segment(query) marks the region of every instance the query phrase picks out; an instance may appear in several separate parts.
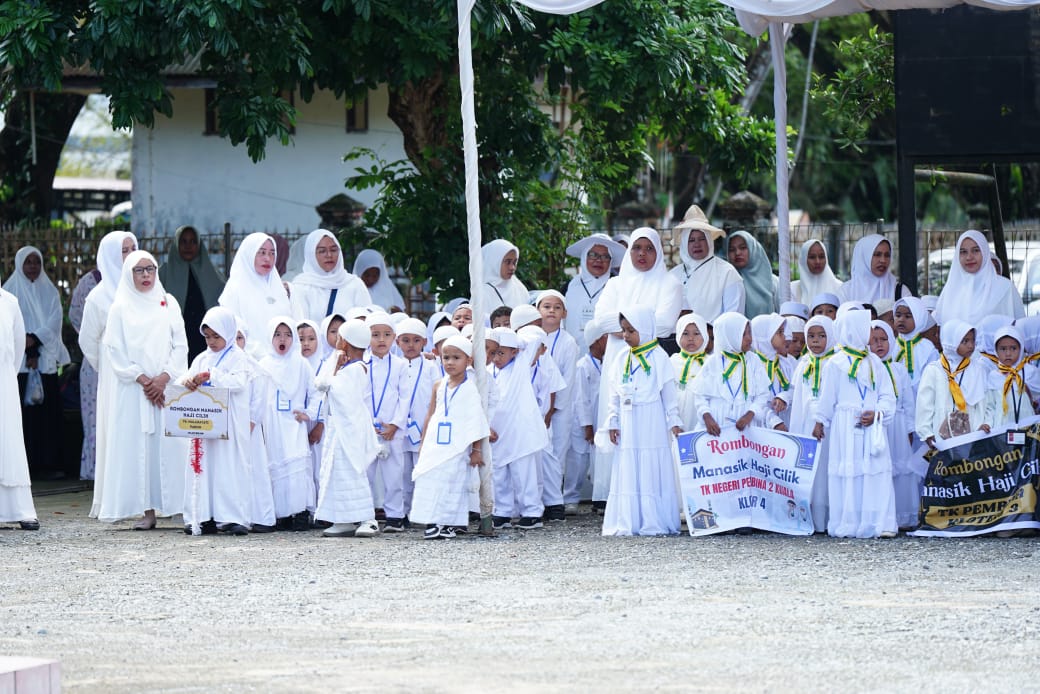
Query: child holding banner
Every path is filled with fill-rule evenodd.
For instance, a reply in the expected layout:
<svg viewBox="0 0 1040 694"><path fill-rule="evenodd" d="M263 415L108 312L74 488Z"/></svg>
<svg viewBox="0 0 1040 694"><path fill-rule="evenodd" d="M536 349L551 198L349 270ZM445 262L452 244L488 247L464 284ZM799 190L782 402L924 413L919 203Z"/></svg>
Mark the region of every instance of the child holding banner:
<svg viewBox="0 0 1040 694"><path fill-rule="evenodd" d="M204 315L200 329L208 349L196 356L180 383L190 390L196 390L200 385L228 389L230 397L228 404L228 439L194 439L188 465L184 468L186 477L183 512L186 534L202 534L204 524L212 524L233 535L247 535L251 521L251 473L249 453L250 429L251 364L249 359L236 344L236 324L234 315L224 307L213 307ZM197 445L201 456L196 455Z"/></svg>
<svg viewBox="0 0 1040 694"><path fill-rule="evenodd" d="M848 311L837 321L839 341L842 347L824 366L820 394L816 405L814 437L821 440L828 438L828 489L829 507L828 534L835 537L894 537L898 532L892 476L892 463L885 431L897 408L891 380L881 360L868 350L871 327L870 311L853 309Z"/></svg>
<svg viewBox="0 0 1040 694"><path fill-rule="evenodd" d="M989 376L989 387L993 397L999 405L994 406L995 425L1014 425L1036 416L1029 393L1040 393L1040 372L1035 365L1025 361L1022 346L1025 341L1021 331L1016 327L1009 325L997 330L994 335L995 354L998 361Z"/></svg>
<svg viewBox="0 0 1040 694"><path fill-rule="evenodd" d="M821 314L809 319L805 325L807 354L801 359L792 377L791 432L805 436L811 436L815 425L815 411L820 392L824 365L834 355L837 342L837 336L833 320ZM811 507L815 532L826 533L828 513L828 481L827 446L818 446L815 463L816 467L811 496Z"/></svg>
<svg viewBox="0 0 1040 694"><path fill-rule="evenodd" d="M919 438L933 448L937 437L946 439L980 430L989 432L994 419L994 400L987 396L987 373L980 360L972 358L975 347L975 329L964 321L953 319L941 326L940 335L943 352L938 361L931 362L925 369L918 389L915 426Z"/></svg>
<svg viewBox="0 0 1040 694"><path fill-rule="evenodd" d="M891 424L886 431L892 463L897 522L900 529L909 530L918 526L923 469L915 468L912 441L916 408L916 396L904 365L892 359L898 347L892 329L886 322L878 320L871 323L870 350L882 360L892 384L897 403L897 410Z"/></svg>
<svg viewBox="0 0 1040 694"><path fill-rule="evenodd" d="M692 386L695 379L700 372L707 357L707 347L708 331L706 319L695 313L689 313L679 318L676 325L675 334L680 347L680 353L671 355L670 359L675 373L680 416L684 432L692 430L696 427L696 409Z"/></svg>
<svg viewBox="0 0 1040 694"><path fill-rule="evenodd" d="M623 339L630 349L621 352L606 370L609 392L607 419L610 441L617 447L602 531L603 536L650 535L671 535L679 532L676 478L672 450L673 440L681 431L674 375L668 357L657 341L653 306L635 305L626 308L619 316Z"/></svg>
<svg viewBox="0 0 1040 694"><path fill-rule="evenodd" d="M740 431L751 425L753 421L779 423L779 419L770 407L771 396L768 377L761 361L756 357L747 359L745 354L751 347L752 340L750 323L746 317L736 312L727 312L718 317L714 324L715 347L693 385L697 416L697 430L705 430L713 436L718 436L723 426L734 426Z"/></svg>

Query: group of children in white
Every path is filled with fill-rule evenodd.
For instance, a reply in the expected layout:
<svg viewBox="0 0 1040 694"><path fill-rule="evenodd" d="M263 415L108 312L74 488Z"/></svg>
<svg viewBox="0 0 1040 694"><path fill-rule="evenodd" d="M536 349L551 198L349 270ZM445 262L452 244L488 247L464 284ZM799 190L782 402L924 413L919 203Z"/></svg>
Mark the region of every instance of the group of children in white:
<svg viewBox="0 0 1040 694"><path fill-rule="evenodd" d="M681 519L673 440L683 430L718 436L725 427L779 429L821 440L811 502L814 530L841 537L887 537L917 525L925 463L921 454L936 441L1033 417L1040 375L1033 363L1040 349L1040 319L990 315L973 325L951 317L938 329L925 300L909 296L871 306L821 291L809 304L790 302L752 319L728 310L709 319L689 312L664 326L661 319L689 289L664 271L658 234L647 228L633 235L629 252L600 234L569 248L583 263L567 294L543 290L528 304L524 287L513 277L518 251L501 239L485 245L484 303L495 308L486 318L475 316L467 300L455 300L427 322L358 302L357 278L343 271L338 241L324 229L309 235L304 278L287 288L276 274L271 237L255 233L242 242L219 306L207 311L200 327L208 348L188 364L183 320L176 302L162 289L152 255L127 248L129 234L112 232L97 253L103 281L88 298L80 341L87 359L99 365L97 471L93 516L109 522L143 515L134 528L153 529L157 515L183 514L186 534L245 533L323 527L326 537L369 537L423 524L425 539L444 539L465 531L478 508L479 466L490 465L494 492L493 527L532 530L564 519L588 499L603 516L603 535L668 535L680 532ZM230 392L228 439L190 439L164 437L161 412L168 383L225 388ZM486 407L474 383L473 319L484 320L488 391ZM669 357L657 338L674 332L679 352ZM609 268L621 264L620 283L609 282Z"/></svg>

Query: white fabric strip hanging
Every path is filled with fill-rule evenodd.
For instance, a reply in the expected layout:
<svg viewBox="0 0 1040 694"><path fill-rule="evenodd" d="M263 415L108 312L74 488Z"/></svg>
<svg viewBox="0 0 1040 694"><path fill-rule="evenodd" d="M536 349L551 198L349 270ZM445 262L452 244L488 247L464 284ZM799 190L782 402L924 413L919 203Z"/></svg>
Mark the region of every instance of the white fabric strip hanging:
<svg viewBox="0 0 1040 694"><path fill-rule="evenodd" d="M787 130L787 78L785 57L786 33L782 23L776 22L770 24L770 40L774 73L775 155L776 206L778 247L778 302L782 303L790 300L790 282L789 183Z"/></svg>

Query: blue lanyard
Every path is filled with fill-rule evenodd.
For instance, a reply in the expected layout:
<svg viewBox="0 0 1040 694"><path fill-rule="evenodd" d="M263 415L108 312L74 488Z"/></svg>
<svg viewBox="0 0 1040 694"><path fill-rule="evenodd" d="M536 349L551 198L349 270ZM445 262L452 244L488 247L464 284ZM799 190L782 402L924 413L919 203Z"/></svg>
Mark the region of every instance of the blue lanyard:
<svg viewBox="0 0 1040 694"><path fill-rule="evenodd" d="M601 374L601 366L599 361L593 356L591 352L589 353L590 359L597 371L597 372Z"/></svg>
<svg viewBox="0 0 1040 694"><path fill-rule="evenodd" d="M535 367L532 373L531 380L532 385L534 383L538 373L538 371L540 367L540 363L538 363Z"/></svg>
<svg viewBox="0 0 1040 694"><path fill-rule="evenodd" d="M550 355L554 356L555 352L555 348L559 339L560 335L562 331L562 325L557 331L551 348L550 349Z"/></svg>
<svg viewBox="0 0 1040 694"><path fill-rule="evenodd" d="M217 368L229 352L236 346L233 342L232 344L225 348L225 350L221 354L217 361L211 369L211 370ZM208 380L203 383L204 386L212 386L211 382Z"/></svg>
<svg viewBox="0 0 1040 694"><path fill-rule="evenodd" d="M389 354L387 360L388 371L384 383L378 405L376 403L374 393L373 370L375 355L370 359L369 366L369 373L371 390L370 394L372 399L373 417L378 418L385 395L392 369L392 361Z"/></svg>
<svg viewBox="0 0 1040 694"><path fill-rule="evenodd" d="M411 396L409 402L408 414L411 416L412 409L418 386L421 380L425 359L422 356L418 357L420 364L418 375L417 375Z"/></svg>
<svg viewBox="0 0 1040 694"><path fill-rule="evenodd" d="M731 399L735 399L736 391L733 387L728 379L723 379L723 381L729 391L731 395ZM742 386L738 386L738 390L739 388Z"/></svg>
<svg viewBox="0 0 1040 694"><path fill-rule="evenodd" d="M462 384L465 383L468 378L468 374L464 374L463 381L453 390L449 398L448 391L449 382L445 381L444 402L444 416L447 420L448 414L448 410L449 404L453 399L457 393Z"/></svg>

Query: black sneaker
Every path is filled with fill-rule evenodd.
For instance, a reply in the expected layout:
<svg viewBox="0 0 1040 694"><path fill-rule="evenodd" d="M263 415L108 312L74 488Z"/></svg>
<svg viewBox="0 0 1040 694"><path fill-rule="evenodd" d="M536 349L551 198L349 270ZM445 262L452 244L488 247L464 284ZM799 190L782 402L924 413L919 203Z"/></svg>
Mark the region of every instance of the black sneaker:
<svg viewBox="0 0 1040 694"><path fill-rule="evenodd" d="M599 501L593 501L592 504L593 508L593 512L597 515L603 515L605 511L606 506L606 502L604 499Z"/></svg>
<svg viewBox="0 0 1040 694"><path fill-rule="evenodd" d="M443 539L441 532L441 526L433 524L428 524L424 531L423 540L430 540Z"/></svg>
<svg viewBox="0 0 1040 694"><path fill-rule="evenodd" d="M553 505L545 507L544 516L543 516L545 520L553 522L562 522L566 520L565 506L561 504L562 505Z"/></svg>
<svg viewBox="0 0 1040 694"><path fill-rule="evenodd" d="M525 530L538 529L544 527L541 519L534 517L522 517L518 522L516 527Z"/></svg>
<svg viewBox="0 0 1040 694"><path fill-rule="evenodd" d="M387 518L384 526L382 530L385 533L400 533L405 531L403 519L399 518Z"/></svg>
<svg viewBox="0 0 1040 694"><path fill-rule="evenodd" d="M310 516L307 511L302 511L292 516L291 522L291 531L307 531L311 529Z"/></svg>
<svg viewBox="0 0 1040 694"><path fill-rule="evenodd" d="M506 517L498 516L492 516L492 525L495 530L508 529L513 527L510 518Z"/></svg>
<svg viewBox="0 0 1040 694"><path fill-rule="evenodd" d="M258 534L263 534L275 532L276 528L274 525L252 524L250 529L251 533Z"/></svg>
<svg viewBox="0 0 1040 694"><path fill-rule="evenodd" d="M222 531L234 536L244 536L249 534L249 528L240 524L228 524L222 528Z"/></svg>
<svg viewBox="0 0 1040 694"><path fill-rule="evenodd" d="M451 526L441 526L439 536L444 539L454 539L456 536L456 532L455 527Z"/></svg>
<svg viewBox="0 0 1040 694"><path fill-rule="evenodd" d="M468 526L450 526L456 535L463 535L468 534L469 531Z"/></svg>

